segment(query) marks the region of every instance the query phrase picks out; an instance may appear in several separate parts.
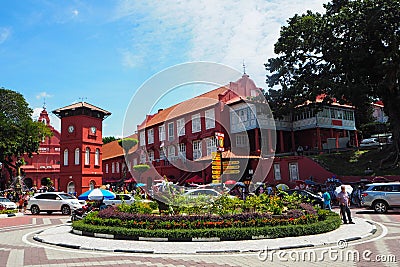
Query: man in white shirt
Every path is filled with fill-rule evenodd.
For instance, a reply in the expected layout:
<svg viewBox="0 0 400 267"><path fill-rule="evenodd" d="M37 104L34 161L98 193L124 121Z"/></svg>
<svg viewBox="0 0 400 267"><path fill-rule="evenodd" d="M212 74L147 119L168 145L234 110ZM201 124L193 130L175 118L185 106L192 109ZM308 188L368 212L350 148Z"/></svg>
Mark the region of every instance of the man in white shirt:
<svg viewBox="0 0 400 267"><path fill-rule="evenodd" d="M350 199L348 194L344 185L342 185L341 188L341 192L337 195L337 199L339 203L342 216L344 224L348 224L347 223L348 220L349 224L354 224L354 222L352 221L350 209ZM347 214L347 218L346 216Z"/></svg>

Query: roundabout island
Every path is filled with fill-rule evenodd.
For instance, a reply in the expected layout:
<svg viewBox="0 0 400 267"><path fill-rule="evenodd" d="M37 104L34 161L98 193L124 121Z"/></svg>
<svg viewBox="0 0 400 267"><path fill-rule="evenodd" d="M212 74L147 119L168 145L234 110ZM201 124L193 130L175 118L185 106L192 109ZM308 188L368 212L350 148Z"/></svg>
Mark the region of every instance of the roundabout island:
<svg viewBox="0 0 400 267"><path fill-rule="evenodd" d="M341 220L338 214L307 203L300 196L283 194L279 197L262 194L258 196L250 196L245 201L225 195L212 199L205 197L188 198L182 195L167 199L164 197L164 203L157 199L151 202L136 201L129 205L124 204L99 211L89 213L83 220L72 222L72 232L79 235L127 240L184 242L253 240L258 239L269 239L319 234L336 230L341 224Z"/></svg>

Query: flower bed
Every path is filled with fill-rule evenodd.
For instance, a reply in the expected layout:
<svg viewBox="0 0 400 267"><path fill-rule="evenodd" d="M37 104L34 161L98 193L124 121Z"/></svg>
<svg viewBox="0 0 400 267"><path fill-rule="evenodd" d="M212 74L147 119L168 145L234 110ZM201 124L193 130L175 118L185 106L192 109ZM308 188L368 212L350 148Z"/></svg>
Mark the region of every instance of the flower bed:
<svg viewBox="0 0 400 267"><path fill-rule="evenodd" d="M166 238L176 241L186 241L192 238L211 238L216 237L222 240L235 240L254 239L254 237L267 238L273 238L316 234L331 231L338 228L341 224L340 217L335 213L319 209L318 214L305 214L296 210L297 217L290 215L290 213L279 216L272 216L269 214L249 213L223 216L209 215L191 215L167 216L122 213L114 209L107 209L98 213L92 213L83 220L74 222L73 225L74 230L78 230L86 233L95 233L110 234L115 236L120 239L139 239L139 237L147 237Z"/></svg>

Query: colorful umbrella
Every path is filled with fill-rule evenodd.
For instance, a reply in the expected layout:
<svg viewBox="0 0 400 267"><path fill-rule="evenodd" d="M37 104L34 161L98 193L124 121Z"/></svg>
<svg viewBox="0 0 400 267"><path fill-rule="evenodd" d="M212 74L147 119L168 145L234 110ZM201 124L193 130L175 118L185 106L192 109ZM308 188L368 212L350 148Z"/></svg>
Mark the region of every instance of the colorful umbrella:
<svg viewBox="0 0 400 267"><path fill-rule="evenodd" d="M96 188L96 189L89 190L85 192L79 196L78 197L79 200L96 200L109 199L113 199L115 198L115 194L112 192L108 190Z"/></svg>
<svg viewBox="0 0 400 267"><path fill-rule="evenodd" d="M276 185L276 187L279 191L280 190L284 191L290 189L288 188L290 187L285 184L280 184Z"/></svg>
<svg viewBox="0 0 400 267"><path fill-rule="evenodd" d="M237 184L236 183L236 181L232 180L228 180L224 182L224 184L229 185Z"/></svg>
<svg viewBox="0 0 400 267"><path fill-rule="evenodd" d="M344 186L346 188L346 192L349 194L351 194L353 190L353 187L350 185L341 185ZM335 191L336 193L340 193L341 191L341 186L337 186L339 187L336 187Z"/></svg>
<svg viewBox="0 0 400 267"><path fill-rule="evenodd" d="M137 182L136 187L143 187L147 185L143 183L142 183L138 183Z"/></svg>

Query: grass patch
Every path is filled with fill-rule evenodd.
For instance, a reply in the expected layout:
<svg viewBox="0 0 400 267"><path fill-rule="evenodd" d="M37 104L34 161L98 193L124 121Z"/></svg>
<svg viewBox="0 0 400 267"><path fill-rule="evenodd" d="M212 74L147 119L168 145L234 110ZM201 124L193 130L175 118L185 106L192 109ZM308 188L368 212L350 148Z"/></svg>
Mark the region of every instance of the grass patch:
<svg viewBox="0 0 400 267"><path fill-rule="evenodd" d="M387 146L381 149L379 148L351 150L340 152L330 153L326 153L318 155L311 157L314 159L324 167L337 175L346 176L366 176L365 170L369 168L373 171L373 175L379 176L388 175L400 175L400 168L392 169L387 169L383 170L379 169L380 161L388 155L389 151L388 152L389 147Z"/></svg>

